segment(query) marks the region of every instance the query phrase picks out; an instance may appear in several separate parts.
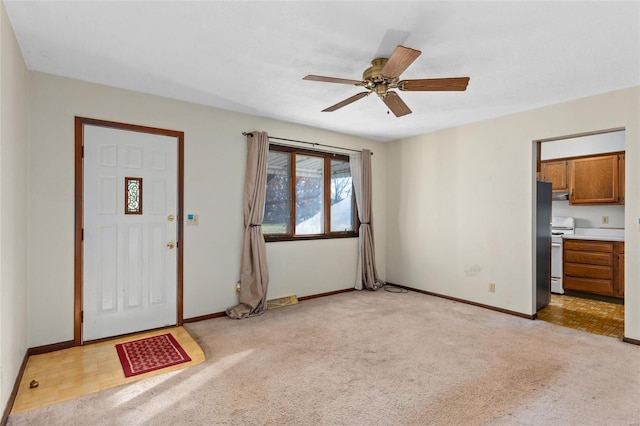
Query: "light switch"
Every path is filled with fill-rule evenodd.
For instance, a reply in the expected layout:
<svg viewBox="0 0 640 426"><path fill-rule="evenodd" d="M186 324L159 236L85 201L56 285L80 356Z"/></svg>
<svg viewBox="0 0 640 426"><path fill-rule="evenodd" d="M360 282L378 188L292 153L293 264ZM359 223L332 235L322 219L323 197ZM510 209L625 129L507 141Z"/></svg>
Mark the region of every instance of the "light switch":
<svg viewBox="0 0 640 426"><path fill-rule="evenodd" d="M197 214L187 214L187 225L198 225L199 221L198 216Z"/></svg>

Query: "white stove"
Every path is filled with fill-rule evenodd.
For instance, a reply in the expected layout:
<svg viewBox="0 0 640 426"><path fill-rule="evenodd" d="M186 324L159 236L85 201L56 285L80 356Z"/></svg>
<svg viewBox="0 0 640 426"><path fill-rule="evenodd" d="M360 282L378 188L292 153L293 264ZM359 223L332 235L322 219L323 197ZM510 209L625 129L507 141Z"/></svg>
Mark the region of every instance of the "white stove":
<svg viewBox="0 0 640 426"><path fill-rule="evenodd" d="M569 217L553 216L551 224L552 235L551 266L551 293L563 294L564 293L562 281L563 271L563 258L562 239L563 235L573 235L575 232L575 221L573 217Z"/></svg>

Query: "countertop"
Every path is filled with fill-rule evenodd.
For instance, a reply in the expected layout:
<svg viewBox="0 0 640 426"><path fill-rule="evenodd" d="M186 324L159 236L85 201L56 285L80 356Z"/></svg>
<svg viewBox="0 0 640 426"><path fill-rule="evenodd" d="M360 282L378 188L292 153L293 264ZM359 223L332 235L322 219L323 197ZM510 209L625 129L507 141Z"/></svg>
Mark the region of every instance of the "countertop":
<svg viewBox="0 0 640 426"><path fill-rule="evenodd" d="M575 228L575 235L563 235L563 239L578 239L589 240L612 241L619 241L624 242L624 229L593 228Z"/></svg>

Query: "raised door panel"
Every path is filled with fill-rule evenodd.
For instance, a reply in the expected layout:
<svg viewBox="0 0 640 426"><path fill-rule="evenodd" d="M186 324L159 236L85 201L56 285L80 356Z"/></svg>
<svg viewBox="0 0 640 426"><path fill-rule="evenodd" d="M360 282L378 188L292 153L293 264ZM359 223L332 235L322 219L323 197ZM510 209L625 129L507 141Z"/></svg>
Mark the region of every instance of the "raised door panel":
<svg viewBox="0 0 640 426"><path fill-rule="evenodd" d="M619 270L618 281L618 295L624 298L625 282L624 266L625 267L624 253L620 253L619 256Z"/></svg>
<svg viewBox="0 0 640 426"><path fill-rule="evenodd" d="M568 160L563 160L559 161L552 161L542 162L541 167L543 181L551 182L552 186L552 191L568 191L569 187L568 176Z"/></svg>
<svg viewBox="0 0 640 426"><path fill-rule="evenodd" d="M616 295L613 286L613 280L595 279L576 277L570 277L566 276L563 280L563 286L565 289L599 294L608 295Z"/></svg>
<svg viewBox="0 0 640 426"><path fill-rule="evenodd" d="M624 205L625 201L625 154L619 154L619 166L618 164L619 170L618 169L619 176L619 203Z"/></svg>
<svg viewBox="0 0 640 426"><path fill-rule="evenodd" d="M615 204L619 203L619 187L618 154L593 157L581 158L571 160L570 189L570 204Z"/></svg>
<svg viewBox="0 0 640 426"><path fill-rule="evenodd" d="M86 263L86 267L95 268L96 273L96 284L94 289L92 289L95 294L94 298L95 310L98 315L103 315L117 311L117 298L118 292L116 271L117 273L117 226L112 224L107 224L99 227L98 231L100 240L98 248L101 255L99 258L90 258Z"/></svg>
<svg viewBox="0 0 640 426"><path fill-rule="evenodd" d="M565 239L563 243L565 250L576 250L583 251L602 252L613 253L613 243L607 241L585 240L581 240Z"/></svg>
<svg viewBox="0 0 640 426"><path fill-rule="evenodd" d="M121 261L123 272L123 301L122 305L124 310L143 309L143 296L145 277L144 270L143 245L142 241L144 233L143 224L137 223L135 224L128 224L123 226L124 239L123 254Z"/></svg>
<svg viewBox="0 0 640 426"><path fill-rule="evenodd" d="M576 263L609 266L613 265L613 253L590 252L567 250L564 258L565 262L571 262Z"/></svg>
<svg viewBox="0 0 640 426"><path fill-rule="evenodd" d="M616 262L614 266L615 287L617 290L617 295L620 297L624 297L625 283L625 278L624 269L625 265L624 254L624 250L625 242L616 242L615 249L616 249L615 258Z"/></svg>
<svg viewBox="0 0 640 426"><path fill-rule="evenodd" d="M566 276L600 279L613 280L613 268L609 266L591 265L576 263L564 263L564 272Z"/></svg>

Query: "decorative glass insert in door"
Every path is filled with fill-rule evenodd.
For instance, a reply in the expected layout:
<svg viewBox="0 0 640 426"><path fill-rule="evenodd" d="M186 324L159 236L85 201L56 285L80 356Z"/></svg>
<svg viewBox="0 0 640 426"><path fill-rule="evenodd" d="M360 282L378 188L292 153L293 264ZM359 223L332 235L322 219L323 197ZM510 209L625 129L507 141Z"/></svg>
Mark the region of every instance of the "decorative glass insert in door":
<svg viewBox="0 0 640 426"><path fill-rule="evenodd" d="M142 178L129 177L125 177L125 214L142 214Z"/></svg>

